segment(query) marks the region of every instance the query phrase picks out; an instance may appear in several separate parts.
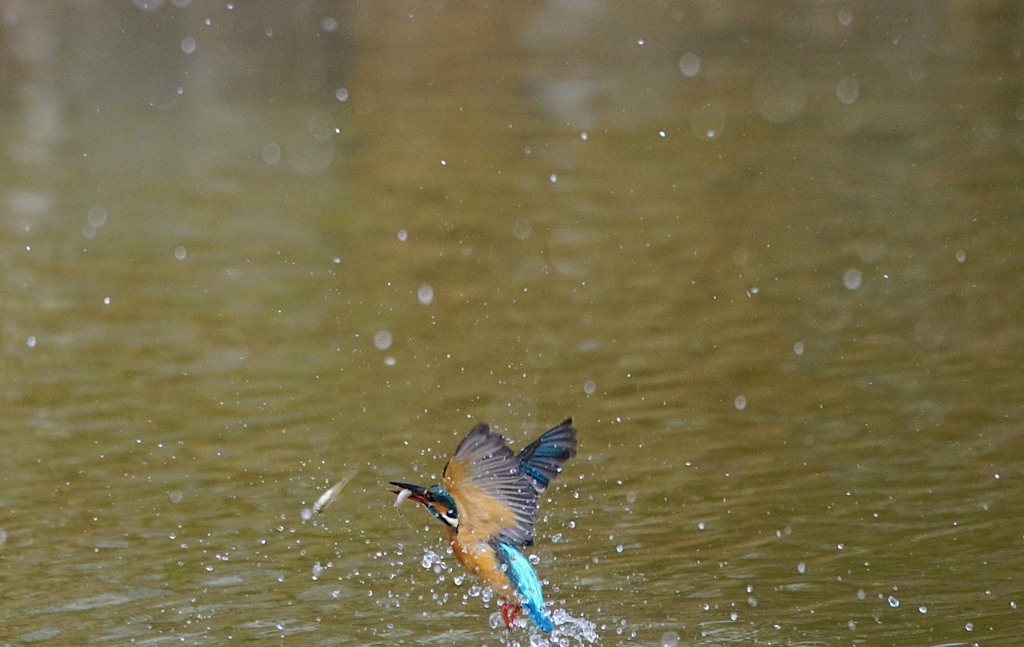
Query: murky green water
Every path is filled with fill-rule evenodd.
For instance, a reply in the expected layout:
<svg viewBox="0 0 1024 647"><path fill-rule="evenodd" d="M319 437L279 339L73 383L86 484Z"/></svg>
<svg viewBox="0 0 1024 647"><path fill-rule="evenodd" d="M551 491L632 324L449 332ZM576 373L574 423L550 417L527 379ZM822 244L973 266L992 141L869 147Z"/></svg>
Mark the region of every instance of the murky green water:
<svg viewBox="0 0 1024 647"><path fill-rule="evenodd" d="M420 509L394 510L387 480L431 481L474 421L489 420L518 448L568 415L576 418L582 446L543 506L536 551L566 645L588 644L586 622L603 645L1006 645L1021 635L1024 343L1024 113L1020 9L1013 4L485 3L349 2L243 6L138 0L135 4L5 3L0 43L0 363L0 644L530 645L530 634L490 628L496 608L444 551L441 529ZM356 475L333 506L310 522L300 512L353 469Z"/></svg>

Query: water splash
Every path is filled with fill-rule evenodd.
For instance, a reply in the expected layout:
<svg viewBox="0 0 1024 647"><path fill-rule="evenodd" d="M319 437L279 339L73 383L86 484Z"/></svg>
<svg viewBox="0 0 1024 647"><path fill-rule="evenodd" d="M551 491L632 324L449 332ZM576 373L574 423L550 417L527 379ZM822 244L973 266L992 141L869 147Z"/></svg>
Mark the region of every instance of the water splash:
<svg viewBox="0 0 1024 647"><path fill-rule="evenodd" d="M452 569L445 563L444 558L441 554L429 548L425 548L423 556L421 560L421 566L427 570L431 570L436 574L451 572Z"/></svg>
<svg viewBox="0 0 1024 647"><path fill-rule="evenodd" d="M578 618L573 616L564 609L555 609L551 616L556 628L551 634L551 643L566 647L569 643L563 642L563 638L575 640L576 644L597 643L600 638L596 632L596 624L582 617Z"/></svg>
<svg viewBox="0 0 1024 647"><path fill-rule="evenodd" d="M576 647L598 643L600 639L596 631L596 624L585 619L575 617L563 609L554 609L550 614L555 627L551 633L546 635L540 632L522 616L516 619L516 628L526 628L530 633L525 638L520 634L503 632L500 638L501 644L510 647ZM504 626L500 612L494 612L490 618L491 627L503 630Z"/></svg>
<svg viewBox="0 0 1024 647"><path fill-rule="evenodd" d="M578 618L561 608L551 610L551 618L556 628L547 636L535 628L524 613L516 619L515 629L529 631L529 637L524 641L521 633L511 634L505 631L505 625L499 610L489 615L489 623L492 628L500 631L501 644L511 647L576 647L599 642L599 637L596 631L596 624L584 618ZM420 567L436 574L438 583L444 582L447 574L453 573L452 568L444 559L452 552L442 553L429 548L424 548ZM492 588L473 582L461 596L461 604L467 604L470 598L479 598L485 608L490 608L491 603L497 596ZM432 590L432 598L441 605L447 604L450 594ZM458 587L466 582L463 575L453 576L453 581Z"/></svg>

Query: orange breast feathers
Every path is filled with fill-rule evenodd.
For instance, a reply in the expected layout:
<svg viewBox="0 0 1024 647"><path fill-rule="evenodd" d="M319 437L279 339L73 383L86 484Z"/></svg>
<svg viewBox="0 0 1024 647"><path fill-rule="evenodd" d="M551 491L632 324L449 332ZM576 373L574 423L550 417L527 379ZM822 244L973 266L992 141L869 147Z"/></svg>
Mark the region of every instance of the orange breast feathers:
<svg viewBox="0 0 1024 647"><path fill-rule="evenodd" d="M487 493L472 483L469 466L463 461L453 457L446 466L442 479L445 487L455 502L458 514L458 533L464 543L486 542L496 537L501 530L515 526L517 522L515 511L508 505Z"/></svg>
<svg viewBox="0 0 1024 647"><path fill-rule="evenodd" d="M489 543L472 539L466 541L460 540L461 532L450 534L453 551L461 564L491 587L500 595L509 596L512 592L512 587L506 575L501 569L493 549Z"/></svg>

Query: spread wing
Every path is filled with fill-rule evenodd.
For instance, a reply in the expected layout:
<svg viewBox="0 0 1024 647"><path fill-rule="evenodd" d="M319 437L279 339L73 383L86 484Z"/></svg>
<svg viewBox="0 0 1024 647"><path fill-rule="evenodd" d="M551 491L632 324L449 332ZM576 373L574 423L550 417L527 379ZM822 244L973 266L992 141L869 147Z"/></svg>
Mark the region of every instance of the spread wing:
<svg viewBox="0 0 1024 647"><path fill-rule="evenodd" d="M572 418L568 418L556 427L550 430L525 447L519 454L520 471L528 476L537 492L543 492L554 478L560 473L563 464L576 454L576 430L573 425Z"/></svg>
<svg viewBox="0 0 1024 647"><path fill-rule="evenodd" d="M537 508L537 493L532 476L528 476L520 470L520 459L506 445L502 436L490 433L488 425L480 423L460 443L454 455L445 467L442 479L445 487L455 501L459 517L459 533L472 533L485 540L497 539L516 546L528 545L532 542Z"/></svg>

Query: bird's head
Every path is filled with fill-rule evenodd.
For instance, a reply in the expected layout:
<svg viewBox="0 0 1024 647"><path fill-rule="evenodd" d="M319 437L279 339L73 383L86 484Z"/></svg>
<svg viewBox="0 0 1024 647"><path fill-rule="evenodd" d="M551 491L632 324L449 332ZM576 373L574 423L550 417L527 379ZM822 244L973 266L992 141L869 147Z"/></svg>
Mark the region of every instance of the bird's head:
<svg viewBox="0 0 1024 647"><path fill-rule="evenodd" d="M401 489L389 491L399 496L394 505L398 505L406 498L422 504L438 519L453 529L457 529L459 521L457 509L454 500L444 487L440 485L434 485L427 487L398 482L389 483Z"/></svg>

